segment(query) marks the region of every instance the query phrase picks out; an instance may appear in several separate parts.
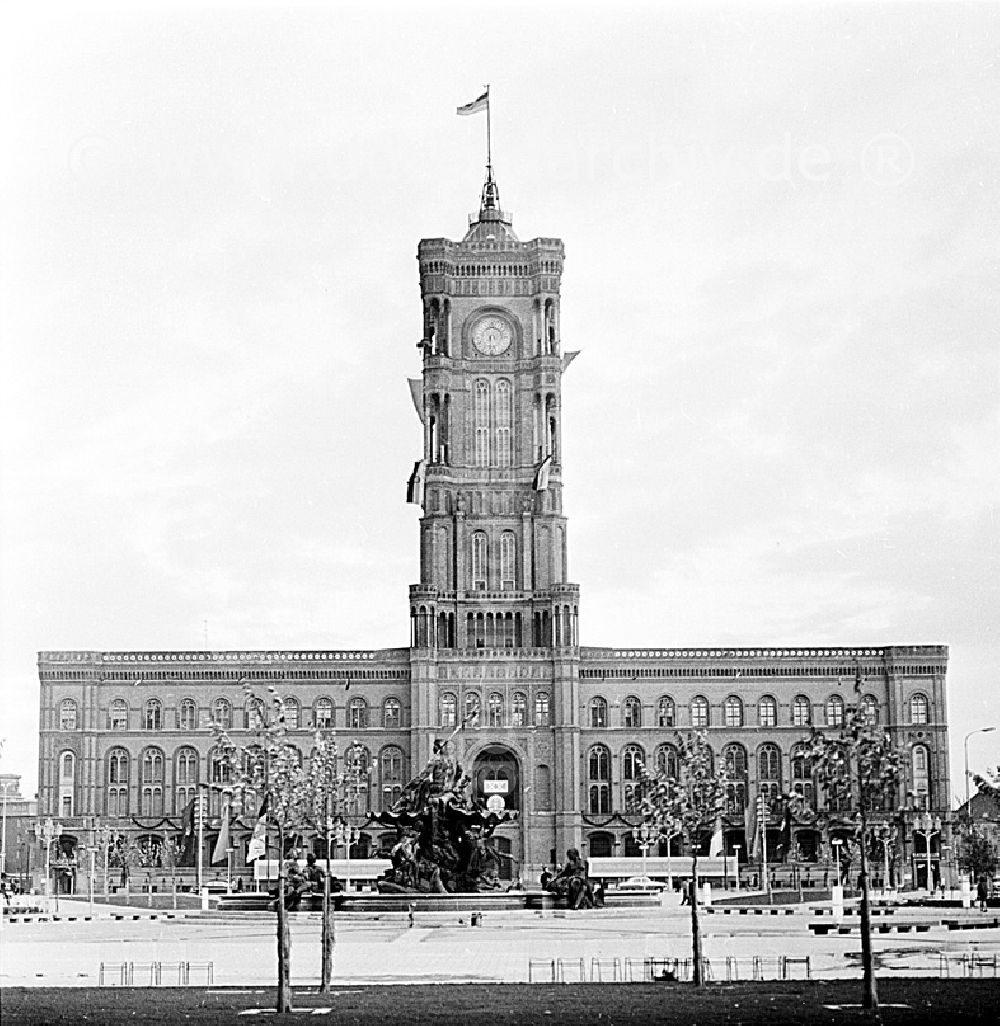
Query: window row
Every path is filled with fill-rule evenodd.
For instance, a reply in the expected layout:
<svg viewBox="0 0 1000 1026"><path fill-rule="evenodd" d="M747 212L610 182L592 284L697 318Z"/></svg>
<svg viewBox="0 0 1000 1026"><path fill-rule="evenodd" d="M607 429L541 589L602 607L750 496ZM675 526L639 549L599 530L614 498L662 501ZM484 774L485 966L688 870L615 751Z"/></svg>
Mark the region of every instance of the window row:
<svg viewBox="0 0 1000 1026"><path fill-rule="evenodd" d="M214 700L209 707L207 716L203 716L195 699L183 699L174 711L174 727L183 730L193 730L208 726L210 719L223 729L236 728L233 703L221 697ZM402 727L402 702L394 696L383 700L377 724L366 699L354 696L344 706L344 727L364 730L376 724L389 729ZM297 698L289 697L282 700L284 721L287 730L335 727L335 705L331 698L323 696L304 709ZM131 707L126 699L116 699L108 706L106 724L109 730L126 731L130 729ZM142 730L163 731L165 722L163 704L157 699L148 699L140 710ZM244 706L243 725L250 729L259 729L264 721L265 707L262 702L250 700ZM60 730L76 730L79 723L76 701L66 699L60 705Z"/></svg>
<svg viewBox="0 0 1000 1026"><path fill-rule="evenodd" d="M587 808L591 814L610 814L612 810L612 783L620 783L623 811L637 814L641 797L639 784L646 766L646 753L640 744L628 744L621 750L619 774L612 780L612 753L605 744L592 745L586 754ZM790 779L784 779L782 751L775 743L763 743L758 750L755 764L757 791L772 808L785 796L794 796L806 807L818 811L820 794L814 775L808 742L799 742L791 748L789 762ZM722 748L721 757L730 782L726 810L729 815L743 814L747 808L750 764L747 748L735 741ZM926 745L917 744L910 750L909 785L919 807L929 808L931 803L930 753ZM823 809L834 812L850 812L856 799L845 759L840 787L836 780L823 789ZM650 775L676 778L678 771L678 750L673 744L665 743L655 747ZM895 807L897 797L894 789L872 792L868 797L872 807L876 809Z"/></svg>
<svg viewBox="0 0 1000 1026"><path fill-rule="evenodd" d="M703 728L716 725L734 729L748 725L744 701L738 695L730 695L722 702L720 719L713 724L711 704L705 696L697 695L691 699L688 707L690 727ZM793 698L789 712L789 725L801 727L813 725L813 705L809 696L799 695ZM676 704L671 696L661 696L656 702L653 725L659 727L674 727L679 725ZM611 726L608 700L601 696L595 696L588 703L587 725L593 728L606 728ZM823 708L826 727L840 727L844 725L847 706L841 695L833 694L827 698ZM641 699L631 694L622 703L621 726L625 728L638 728L643 726L643 709ZM756 702L757 715L756 726L778 727L778 702L773 696L765 695ZM879 722L879 707L877 699L871 695L865 695L860 704L864 719L873 725ZM916 696L924 699L923 718L912 722L926 723L926 697Z"/></svg>
<svg viewBox="0 0 1000 1026"><path fill-rule="evenodd" d="M220 816L223 803L229 799L222 790L234 782L233 768L224 754L214 748L207 756L207 780L201 780L201 758L194 748L182 747L174 754L172 781L165 777L166 757L160 749L146 748L136 760L124 749L114 748L107 754L105 815L116 818L132 815L152 816L183 813L197 795L199 785L208 784L210 815ZM378 776L374 779L371 755L363 746L358 746L351 762L352 783L345 800L354 804L358 814L374 813L388 808L398 800L407 781L405 755L398 746L385 746L377 756ZM75 759L73 753L65 752L60 759L60 795L72 794ZM255 814L260 803L251 786L233 800L238 802L237 814ZM256 772L263 767L263 749L245 753L242 778L252 780ZM292 746L287 746L301 765L303 754ZM64 800L59 813L73 816L71 803L67 812Z"/></svg>
<svg viewBox="0 0 1000 1026"><path fill-rule="evenodd" d="M529 725L529 713L528 696L523 692L516 692L511 696L509 714L505 696L499 692L492 692L487 695L485 718L482 709L482 698L478 692L466 692L462 714L463 720L482 726L501 727L551 726L550 698L547 692L536 692L532 710L532 718ZM459 717L459 698L454 692L444 692L439 696L438 709L438 723L441 728L452 728L457 726Z"/></svg>

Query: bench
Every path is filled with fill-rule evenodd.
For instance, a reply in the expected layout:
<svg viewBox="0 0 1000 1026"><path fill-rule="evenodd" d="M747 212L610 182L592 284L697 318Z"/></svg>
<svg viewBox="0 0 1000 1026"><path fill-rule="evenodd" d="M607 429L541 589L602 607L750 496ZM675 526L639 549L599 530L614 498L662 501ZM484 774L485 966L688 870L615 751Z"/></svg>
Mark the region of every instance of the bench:
<svg viewBox="0 0 1000 1026"><path fill-rule="evenodd" d="M931 927L939 925L939 921L913 920L899 920L891 923L883 922L874 925L874 929L879 933L907 933L911 932L922 933L930 932ZM841 935L849 935L860 930L860 924L839 924L832 922L809 922L809 928L816 936L824 936L834 931Z"/></svg>

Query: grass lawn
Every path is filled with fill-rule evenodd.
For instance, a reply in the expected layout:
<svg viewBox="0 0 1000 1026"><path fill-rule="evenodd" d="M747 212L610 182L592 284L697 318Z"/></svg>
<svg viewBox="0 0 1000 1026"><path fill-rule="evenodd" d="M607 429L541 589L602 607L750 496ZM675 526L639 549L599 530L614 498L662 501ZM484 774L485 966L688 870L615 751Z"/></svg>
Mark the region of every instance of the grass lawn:
<svg viewBox="0 0 1000 1026"><path fill-rule="evenodd" d="M856 981L712 984L698 992L689 984L454 985L337 988L329 995L296 991L294 1002L302 1015L315 1008L308 1022L338 1024L371 1023L380 1026L413 1026L425 1023L453 1026L521 1026L534 1023L613 1026L668 1022L694 1026L747 1023L780 1024L860 1023L866 1021L859 1006L862 985ZM112 1024L143 1022L154 1024L229 1023L245 1026L275 1020L273 988L207 991L196 988L117 989L7 988L2 991L3 1024L93 1023ZM997 980L892 979L879 981L883 1023L890 1024L996 1022ZM260 1008L263 1012L247 1015L245 1010Z"/></svg>

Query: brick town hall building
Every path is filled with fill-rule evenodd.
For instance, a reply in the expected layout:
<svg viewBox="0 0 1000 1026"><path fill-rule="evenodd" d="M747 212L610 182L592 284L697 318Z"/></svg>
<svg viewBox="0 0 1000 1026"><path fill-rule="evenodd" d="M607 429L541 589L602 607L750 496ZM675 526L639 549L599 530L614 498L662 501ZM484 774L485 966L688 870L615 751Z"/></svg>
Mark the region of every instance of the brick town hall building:
<svg viewBox="0 0 1000 1026"><path fill-rule="evenodd" d="M497 794L519 815L496 831L511 874L533 882L542 868L574 845L590 856L638 854L632 790L640 763L670 767L676 729L705 728L715 753L739 780L725 824L726 851L747 850L745 805L761 792L771 799L797 790L807 801L793 825L793 851L808 860L828 857L831 837L854 832L851 808L826 809L799 750L812 725L840 725L860 666L863 702L907 751L905 791L944 819L949 805L945 647L823 648L591 648L580 644L580 588L568 578L568 518L563 508L561 415L563 375L571 359L560 338L560 289L565 250L559 238L517 239L491 174L462 241L426 238L417 247L423 313L422 376L409 384L423 426L423 458L411 481L412 499L421 503L419 582L410 587L411 646L370 651L45 651L37 658L41 685L39 815L59 818L62 854L93 845L101 825L145 843L181 834L184 811L200 785L221 783L208 719L229 725L237 742L249 741L254 727L241 682L278 688L288 709L289 740L308 758L315 727L332 728L340 745L360 741L371 772L357 812L365 851L386 848L392 836L372 819L427 762L433 742L477 709L476 729L458 734L458 755L480 795ZM205 835L206 866L219 824L219 790L210 787L211 815ZM242 869L251 823L235 824L235 868ZM781 803L772 801L768 849L778 845Z"/></svg>

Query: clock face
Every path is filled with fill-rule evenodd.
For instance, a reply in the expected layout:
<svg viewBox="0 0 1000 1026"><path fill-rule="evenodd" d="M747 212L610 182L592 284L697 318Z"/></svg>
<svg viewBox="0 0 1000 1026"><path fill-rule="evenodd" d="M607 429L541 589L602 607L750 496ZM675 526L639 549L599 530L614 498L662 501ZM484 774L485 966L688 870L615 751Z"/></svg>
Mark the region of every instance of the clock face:
<svg viewBox="0 0 1000 1026"><path fill-rule="evenodd" d="M512 332L509 323L504 319L495 315L489 315L482 318L475 324L472 335L474 345L482 354L495 356L504 353L509 347L512 340Z"/></svg>

